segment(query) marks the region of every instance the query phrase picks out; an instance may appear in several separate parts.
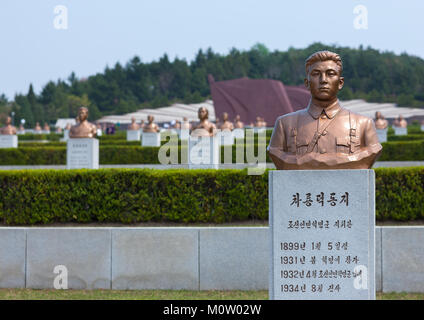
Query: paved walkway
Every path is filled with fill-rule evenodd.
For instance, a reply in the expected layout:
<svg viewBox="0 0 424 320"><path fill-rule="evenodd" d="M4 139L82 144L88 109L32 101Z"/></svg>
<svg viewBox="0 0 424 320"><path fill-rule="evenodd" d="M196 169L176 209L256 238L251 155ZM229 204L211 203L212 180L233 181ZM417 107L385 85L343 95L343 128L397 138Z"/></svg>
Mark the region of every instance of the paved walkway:
<svg viewBox="0 0 424 320"><path fill-rule="evenodd" d="M166 169L188 169L188 164L171 165L149 164L144 165L142 164L118 164L116 165L100 165L100 168L137 168ZM386 167L403 167L420 166L424 166L424 161L381 161L374 164L373 168ZM0 166L0 170L12 170L35 169L66 169L66 165L15 165L13 166ZM222 169L241 169L246 168L250 165L246 164L221 164L219 168ZM266 167L270 169L274 169L276 167L271 163L267 163Z"/></svg>

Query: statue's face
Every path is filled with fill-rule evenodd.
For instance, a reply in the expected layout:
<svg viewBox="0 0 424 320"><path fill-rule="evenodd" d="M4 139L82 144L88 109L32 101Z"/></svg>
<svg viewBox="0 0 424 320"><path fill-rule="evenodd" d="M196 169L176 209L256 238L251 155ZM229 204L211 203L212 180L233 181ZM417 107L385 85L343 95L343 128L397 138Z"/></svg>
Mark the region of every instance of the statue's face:
<svg viewBox="0 0 424 320"><path fill-rule="evenodd" d="M308 76L304 81L306 86L310 91L313 98L319 100L324 101L328 101L336 98L339 90L342 89L344 82L344 78L340 76L340 72L339 67L335 62L331 60L325 61L319 61L314 64L309 68L309 72Z"/></svg>
<svg viewBox="0 0 424 320"><path fill-rule="evenodd" d="M208 114L207 110L205 109L207 108L203 108L203 107L199 109L198 112L198 116L200 120L203 120L207 118Z"/></svg>
<svg viewBox="0 0 424 320"><path fill-rule="evenodd" d="M222 114L224 115L222 116L224 121L227 121L228 119L228 115L226 112Z"/></svg>
<svg viewBox="0 0 424 320"><path fill-rule="evenodd" d="M11 117L7 117L6 122L7 125L9 125L13 122L12 121Z"/></svg>
<svg viewBox="0 0 424 320"><path fill-rule="evenodd" d="M88 115L88 110L84 108L80 108L78 112L78 117L80 122L81 122L87 119Z"/></svg>
<svg viewBox="0 0 424 320"><path fill-rule="evenodd" d="M151 124L152 123L154 118L152 117L154 116L148 116L148 120Z"/></svg>

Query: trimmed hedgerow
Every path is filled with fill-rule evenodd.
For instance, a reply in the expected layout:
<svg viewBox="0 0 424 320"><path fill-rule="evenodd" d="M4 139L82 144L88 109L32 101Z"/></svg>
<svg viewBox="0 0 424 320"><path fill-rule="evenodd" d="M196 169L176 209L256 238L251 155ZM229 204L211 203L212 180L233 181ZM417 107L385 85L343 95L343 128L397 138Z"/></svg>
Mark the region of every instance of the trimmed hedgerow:
<svg viewBox="0 0 424 320"><path fill-rule="evenodd" d="M263 175L248 175L246 170L163 170L141 169L103 169L99 170L34 170L0 171L0 219L8 225L47 224L57 222L112 222L129 223L153 221L160 222L212 222L217 223L268 218L268 175L266 171ZM424 167L376 169L376 220L412 220L424 218Z"/></svg>
<svg viewBox="0 0 424 320"><path fill-rule="evenodd" d="M62 222L120 222L127 223L149 221L199 222L224 222L251 219L266 219L268 204L266 199L267 181L263 176L250 176L241 170L169 170L103 169L101 170L41 170L0 172L0 219L7 224L28 224Z"/></svg>

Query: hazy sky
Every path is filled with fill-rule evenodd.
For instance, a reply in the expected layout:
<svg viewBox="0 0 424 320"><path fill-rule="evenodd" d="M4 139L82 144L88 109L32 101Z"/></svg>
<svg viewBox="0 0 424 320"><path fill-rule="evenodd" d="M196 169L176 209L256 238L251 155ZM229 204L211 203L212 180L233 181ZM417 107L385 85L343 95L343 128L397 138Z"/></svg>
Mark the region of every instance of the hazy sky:
<svg viewBox="0 0 424 320"><path fill-rule="evenodd" d="M33 83L37 94L49 80L66 79L73 70L79 78L102 72L106 65L112 66L118 61L124 64L137 54L144 62L156 60L166 52L172 59L176 56L192 60L198 49L211 47L216 52L227 53L230 48L248 49L257 42L263 43L272 50L285 50L290 47L302 48L316 41L344 46L357 47L361 44L385 51L405 52L424 58L424 37L423 0L335 0L325 1L303 0L286 1L280 0L122 0L0 0L0 40L2 44L0 54L0 93L5 93L10 100L16 92L27 92L29 84ZM55 16L54 8L59 5L66 5L68 16L68 29L56 29L54 25ZM364 5L368 12L368 29L355 29L353 20L359 15L354 13L354 7Z"/></svg>

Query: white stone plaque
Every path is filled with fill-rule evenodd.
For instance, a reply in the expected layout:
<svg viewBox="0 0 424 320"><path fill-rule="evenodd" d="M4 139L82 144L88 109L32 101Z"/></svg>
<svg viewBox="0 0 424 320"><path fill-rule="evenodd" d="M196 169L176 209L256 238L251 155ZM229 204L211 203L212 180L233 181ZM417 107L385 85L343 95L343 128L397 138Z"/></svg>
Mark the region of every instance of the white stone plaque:
<svg viewBox="0 0 424 320"><path fill-rule="evenodd" d="M67 142L67 169L99 169L99 140L92 138L70 138Z"/></svg>
<svg viewBox="0 0 424 320"><path fill-rule="evenodd" d="M269 216L271 251L271 266L269 291L270 299L375 299L375 181L374 170L271 170L269 174Z"/></svg>
<svg viewBox="0 0 424 320"><path fill-rule="evenodd" d="M0 148L17 148L18 146L18 140L17 135L0 135Z"/></svg>
<svg viewBox="0 0 424 320"><path fill-rule="evenodd" d="M193 137L189 136L188 159L189 169L218 169L220 160L219 155L220 148L217 136L211 137Z"/></svg>
<svg viewBox="0 0 424 320"><path fill-rule="evenodd" d="M233 134L235 139L243 139L245 138L245 134L244 129L238 128L233 130Z"/></svg>
<svg viewBox="0 0 424 320"><path fill-rule="evenodd" d="M142 135L142 146L148 146L159 147L161 142L161 137L160 132L154 133L156 132L143 132Z"/></svg>
<svg viewBox="0 0 424 320"><path fill-rule="evenodd" d="M141 137L141 130L127 130L127 141L140 141Z"/></svg>
<svg viewBox="0 0 424 320"><path fill-rule="evenodd" d="M102 129L98 128L97 128L96 134L98 137L102 136Z"/></svg>
<svg viewBox="0 0 424 320"><path fill-rule="evenodd" d="M217 137L220 144L221 145L233 145L234 143L234 136L232 132L232 131L227 130L223 130L218 133Z"/></svg>
<svg viewBox="0 0 424 320"><path fill-rule="evenodd" d="M382 143L387 142L387 133L388 129L387 128L385 129L376 129L377 134L379 142Z"/></svg>
<svg viewBox="0 0 424 320"><path fill-rule="evenodd" d="M395 135L407 135L407 128L395 127L394 126Z"/></svg>

